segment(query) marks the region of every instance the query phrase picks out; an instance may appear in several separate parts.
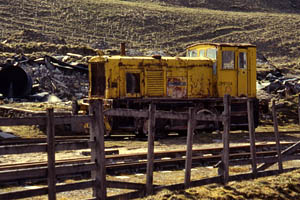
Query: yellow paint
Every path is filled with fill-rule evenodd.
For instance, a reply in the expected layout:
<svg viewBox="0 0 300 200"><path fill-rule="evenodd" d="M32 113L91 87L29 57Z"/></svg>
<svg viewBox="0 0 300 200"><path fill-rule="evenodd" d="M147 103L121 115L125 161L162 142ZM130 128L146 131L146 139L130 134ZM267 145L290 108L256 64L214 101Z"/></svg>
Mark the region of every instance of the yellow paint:
<svg viewBox="0 0 300 200"><path fill-rule="evenodd" d="M128 98L167 98L182 99L210 97L223 97L226 93L235 96L241 96L256 97L256 48L254 45L236 44L220 44L212 43L210 44L199 44L188 47L187 52L192 50L196 52L196 57L163 57L158 59L150 57L107 56L97 56L92 58L89 62L90 76L90 88L89 95L91 99L97 97L105 99ZM95 84L100 83L99 79L105 77L105 94L101 96L99 91L101 87L96 87ZM93 75L93 71L98 73L103 72L105 76L97 75ZM239 67L239 63L246 63L244 68ZM217 51L216 57L211 56L213 51ZM232 55L232 61L224 55ZM95 68L101 68L102 66L105 70L95 70ZM246 61L240 62L241 58L246 58ZM204 56L199 58L201 50ZM225 62L224 68L221 61Z"/></svg>
<svg viewBox="0 0 300 200"><path fill-rule="evenodd" d="M233 96L241 96L256 97L256 46L249 44L244 44L222 43L204 43L202 44L198 44L192 45L187 48L187 55L189 55L189 51L197 51L197 55L200 56L200 51L205 50L204 56L207 57L208 56L207 49L215 48L217 50L217 54L216 59L212 59L216 64L217 72L212 74L212 89L213 93L209 96L223 97L225 94L229 94ZM228 51L233 52L234 56L234 63L232 69L227 68L223 69L222 61L226 61L226 58L223 58L223 53ZM240 54L245 54L246 66L245 68L241 68L239 64L241 59Z"/></svg>

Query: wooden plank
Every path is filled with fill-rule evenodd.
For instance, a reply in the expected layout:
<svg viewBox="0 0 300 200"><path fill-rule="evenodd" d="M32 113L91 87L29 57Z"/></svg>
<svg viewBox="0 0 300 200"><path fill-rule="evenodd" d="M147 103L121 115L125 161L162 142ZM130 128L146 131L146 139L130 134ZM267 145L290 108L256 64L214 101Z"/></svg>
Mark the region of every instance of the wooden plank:
<svg viewBox="0 0 300 200"><path fill-rule="evenodd" d="M55 130L54 117L54 113L53 115L54 109L52 108L48 108L47 111L47 148L48 168L48 199L51 200L56 200L56 181L55 162Z"/></svg>
<svg viewBox="0 0 300 200"><path fill-rule="evenodd" d="M154 148L155 130L155 122L156 118L155 117L156 107L154 104L150 104L149 106L149 110L148 129L148 152L147 157L146 184L146 191L147 195L149 195L153 194L153 177L154 159Z"/></svg>
<svg viewBox="0 0 300 200"><path fill-rule="evenodd" d="M281 155L284 156L289 155L293 153L299 149L300 147L300 141L298 141L298 142L289 147L282 152ZM264 170L268 168L277 162L272 162L274 163L268 163L262 164L262 165L258 167L259 172L260 171ZM278 162L278 159L277 160Z"/></svg>
<svg viewBox="0 0 300 200"><path fill-rule="evenodd" d="M94 116L94 117L90 125L90 139L95 142L95 147L91 149L91 161L96 163L97 167L97 170L93 171L92 172L92 179L95 179L96 183L93 189L93 196L97 198L98 200L102 200L106 199L107 195L106 184L105 152L104 137L105 133L105 129L103 115L103 102L100 100L90 100L89 105L90 103L90 112L88 112Z"/></svg>
<svg viewBox="0 0 300 200"><path fill-rule="evenodd" d="M204 185L216 183L221 183L222 181L221 177L220 176L216 176L218 177L206 178L194 181L191 181L190 186L191 184L191 187L203 186ZM171 190L183 190L185 188L185 184L183 183L178 183L180 184L175 184L164 186L159 186L155 188L155 192L157 192L164 189Z"/></svg>
<svg viewBox="0 0 300 200"><path fill-rule="evenodd" d="M230 126L230 122L231 104L231 98L229 95L225 95L224 98L224 115L226 118L223 123L224 128L222 136L223 146L222 158L222 162L219 169L220 173L221 176L222 174L223 180L223 184L227 184L229 175L229 142Z"/></svg>
<svg viewBox="0 0 300 200"><path fill-rule="evenodd" d="M21 191L12 192L4 193L0 194L0 199L17 199L28 198L36 196L44 195L48 193L48 188L46 187L41 187L43 188L25 190ZM73 190L84 189L92 187L94 185L94 181L87 181L83 182L67 184L56 186L56 191L59 192L71 191Z"/></svg>
<svg viewBox="0 0 300 200"><path fill-rule="evenodd" d="M248 125L249 131L250 145L251 159L251 163L253 176L255 179L257 172L257 168L256 153L255 136L254 119L253 111L254 113L253 101L254 100L250 99L247 101L248 119Z"/></svg>
<svg viewBox="0 0 300 200"><path fill-rule="evenodd" d="M96 170L97 167L95 163L93 162L89 162L91 163L87 163L69 164L64 164L66 165L56 167L56 174L59 175L74 174L78 173L87 172L94 170Z"/></svg>
<svg viewBox="0 0 300 200"><path fill-rule="evenodd" d="M80 141L76 142L63 142L56 144L56 152L60 151L71 150L72 150L89 149L90 147L95 145L94 142L88 141Z"/></svg>
<svg viewBox="0 0 300 200"><path fill-rule="evenodd" d="M23 118L0 118L0 126L10 126L27 125L46 125L46 117L25 117Z"/></svg>
<svg viewBox="0 0 300 200"><path fill-rule="evenodd" d="M299 149L300 147L300 141L298 141L298 142L294 144L282 151L282 155L289 155L293 153Z"/></svg>
<svg viewBox="0 0 300 200"><path fill-rule="evenodd" d="M13 192L4 193L0 194L0 199L6 200L11 199L19 199L32 197L36 196L45 195L48 193L48 188L46 187L42 187L42 188L26 190Z"/></svg>
<svg viewBox="0 0 300 200"><path fill-rule="evenodd" d="M275 156L271 156L273 157L267 156L269 157L258 157L257 159L257 163L273 164L278 162L278 158ZM232 166L236 166L247 165L251 164L251 160L247 159L231 159L229 165ZM298 160L300 159L300 155L287 155L289 156L285 156L281 159L284 161Z"/></svg>
<svg viewBox="0 0 300 200"><path fill-rule="evenodd" d="M86 115L73 115L69 116L55 116L54 121L56 125L68 124L85 123L90 123L92 118L92 116Z"/></svg>
<svg viewBox="0 0 300 200"><path fill-rule="evenodd" d="M189 115L187 136L187 148L186 152L185 169L185 176L184 180L185 188L189 188L190 187L191 175L192 159L192 155L193 137L195 125L195 109L193 108L189 108Z"/></svg>
<svg viewBox="0 0 300 200"><path fill-rule="evenodd" d="M28 169L14 170L4 171L0 172L0 180L1 182L8 181L25 179L41 177L46 177L47 171L47 167L42 167L44 168L32 169L33 168Z"/></svg>
<svg viewBox="0 0 300 200"><path fill-rule="evenodd" d="M43 137L39 138L9 138L4 140L0 140L0 147L6 145L30 145L40 143L46 143L46 137ZM89 138L89 136L58 136L54 138L56 142L66 142L66 141L70 142L83 141L87 141Z"/></svg>
<svg viewBox="0 0 300 200"><path fill-rule="evenodd" d="M17 154L29 153L46 152L47 150L47 145L46 143L44 144L34 144L26 145L28 144L22 145L14 145L0 146L0 155ZM74 150L87 149L94 145L94 142L86 141L80 142L82 141L74 142L67 142L59 143L55 145L55 150L56 152L60 151L69 150Z"/></svg>
<svg viewBox="0 0 300 200"><path fill-rule="evenodd" d="M0 149L0 155L16 154L31 153L42 152L46 152L47 150L47 144L33 144L31 145L15 145L1 146Z"/></svg>
<svg viewBox="0 0 300 200"><path fill-rule="evenodd" d="M107 181L107 187L110 188L128 189L144 190L145 188L145 184L135 183L126 182L114 181Z"/></svg>
<svg viewBox="0 0 300 200"><path fill-rule="evenodd" d="M148 116L148 112L146 111L139 111L131 109L120 109L114 108L116 109L111 109L104 111L104 115L109 116L119 116L130 117L143 118L147 118Z"/></svg>
<svg viewBox="0 0 300 200"><path fill-rule="evenodd" d="M274 129L276 145L277 149L278 163L278 167L281 172L283 170L282 159L281 150L280 139L278 127L277 113L276 109L275 100L273 100L272 103L272 111L273 117Z"/></svg>
<svg viewBox="0 0 300 200"><path fill-rule="evenodd" d="M34 117L14 118L0 118L0 126L9 126L28 125L46 125L46 117L42 116L36 116L38 117ZM54 123L59 125L60 124L80 123L89 123L91 120L91 116L85 115L77 115L73 116L55 116Z"/></svg>
<svg viewBox="0 0 300 200"><path fill-rule="evenodd" d="M90 180L88 181L84 181L76 183L72 183L60 185L56 186L57 193L58 192L64 192L76 190L80 190L93 187L95 185L95 181L94 180Z"/></svg>
<svg viewBox="0 0 300 200"><path fill-rule="evenodd" d="M136 191L123 194L116 195L108 197L107 196L107 200L125 200L132 199L141 198L145 196L145 190L138 190L140 191Z"/></svg>
<svg viewBox="0 0 300 200"><path fill-rule="evenodd" d="M196 180L191 182L191 186L194 187L206 185L216 183L221 183L222 181L220 176L216 176L218 177L205 178L200 180Z"/></svg>
<svg viewBox="0 0 300 200"><path fill-rule="evenodd" d="M41 168L36 168L18 169L14 170L2 171L0 173L0 181L12 181L25 179L42 178L47 176L47 167L39 167ZM77 164L68 164L61 166L57 166L56 169L56 174L57 176L62 175L80 173L89 171L97 169L95 163L79 163Z"/></svg>

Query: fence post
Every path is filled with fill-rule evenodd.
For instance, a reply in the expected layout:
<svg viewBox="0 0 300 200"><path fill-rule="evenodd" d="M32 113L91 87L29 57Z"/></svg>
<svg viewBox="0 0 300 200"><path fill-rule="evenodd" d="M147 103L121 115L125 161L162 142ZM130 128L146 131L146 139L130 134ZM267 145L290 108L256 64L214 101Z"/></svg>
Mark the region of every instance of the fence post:
<svg viewBox="0 0 300 200"><path fill-rule="evenodd" d="M225 96L224 94L224 113L225 119L223 122L224 129L223 132L222 138L223 144L222 159L222 163L220 167L223 168L223 172L222 170L223 176L223 184L227 184L228 183L229 173L229 140L230 128L231 104L231 96L226 94Z"/></svg>
<svg viewBox="0 0 300 200"><path fill-rule="evenodd" d="M248 124L249 134L250 142L251 160L252 168L253 178L256 178L257 176L257 165L256 154L255 137L254 119L254 115L253 114L254 110L253 103L253 99L248 99L247 103L248 117Z"/></svg>
<svg viewBox="0 0 300 200"><path fill-rule="evenodd" d="M279 171L283 171L282 159L281 150L280 140L278 127L277 114L275 100L273 100L272 103L272 110L274 126L274 130L276 143L278 159L278 165Z"/></svg>
<svg viewBox="0 0 300 200"><path fill-rule="evenodd" d="M102 200L106 199L107 192L106 191L106 178L105 155L105 146L104 141L105 129L103 115L103 105L102 100L90 100L89 103L90 104L89 109L90 114L93 115L93 118L90 125L90 140L94 142L95 142L95 144L91 149L91 160L92 162L96 162L96 171L91 172L92 177L95 181L95 185L93 189L93 196L95 196L97 200Z"/></svg>
<svg viewBox="0 0 300 200"><path fill-rule="evenodd" d="M193 108L189 108L188 122L187 141L186 159L185 162L185 177L184 181L185 187L186 188L190 187L191 171L192 163L192 152L193 140L193 136L195 125L195 109Z"/></svg>
<svg viewBox="0 0 300 200"><path fill-rule="evenodd" d="M55 161L55 131L54 116L54 112L53 108L48 108L47 111L47 146L48 166L48 199L51 200L56 200L56 180Z"/></svg>
<svg viewBox="0 0 300 200"><path fill-rule="evenodd" d="M149 105L148 122L148 145L147 164L147 168L146 187L146 191L147 195L149 195L153 194L153 174L154 156L154 148L155 130L155 115L156 105L152 104Z"/></svg>

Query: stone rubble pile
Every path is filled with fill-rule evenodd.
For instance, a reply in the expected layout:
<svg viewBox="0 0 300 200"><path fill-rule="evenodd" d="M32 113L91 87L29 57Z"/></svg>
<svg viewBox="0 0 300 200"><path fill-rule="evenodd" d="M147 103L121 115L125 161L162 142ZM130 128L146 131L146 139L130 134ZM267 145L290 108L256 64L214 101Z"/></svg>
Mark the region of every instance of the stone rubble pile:
<svg viewBox="0 0 300 200"><path fill-rule="evenodd" d="M279 95L280 99L286 96L293 95L300 93L300 78L296 77L286 77L277 71L273 71L273 72L268 73L265 78L266 79L261 80L258 85L258 89L261 89L270 94L275 94Z"/></svg>
<svg viewBox="0 0 300 200"><path fill-rule="evenodd" d="M20 56L16 56L12 58L7 60L6 63L1 65L2 69L6 65L12 65L17 67L21 67L32 79L32 89L31 94L27 98L32 100L43 101L48 101L49 99L57 101L66 101L70 100L81 99L88 96L88 68L87 64L88 57L83 57L77 54L68 53L66 56L58 56L54 57L46 56L33 60L31 60L22 55ZM84 63L86 64L79 64Z"/></svg>
<svg viewBox="0 0 300 200"><path fill-rule="evenodd" d="M88 68L87 64L91 56L83 56L79 54L70 53L66 53L66 55L52 56L46 55L37 59L30 59L23 55L17 55L7 59L4 64L0 64L0 74L3 69L18 67L25 71L29 78L28 85L32 86L30 94L16 96L16 91L19 94L23 94L17 86L16 86L19 81L12 77L14 73L9 74L10 78L5 81L7 86L3 86L5 92L1 92L1 85L0 88L0 98L2 93L3 98L26 98L30 100L41 101L65 101L82 99L88 96L88 89L89 85L88 74ZM146 55L148 56L157 55L168 56L164 51L149 51L144 53L134 49L126 49L126 56L140 56ZM103 51L105 55L120 55L120 49L105 49ZM98 45L102 47L104 46L107 48L104 44L100 43Z"/></svg>
<svg viewBox="0 0 300 200"><path fill-rule="evenodd" d="M273 97L282 98L288 96L294 95L300 93L300 78L297 77L290 74L284 74L282 69L279 69L274 65L268 61L268 59L261 54L257 53L257 68L263 69L261 70L257 70L257 94L259 95L262 93L272 98Z"/></svg>

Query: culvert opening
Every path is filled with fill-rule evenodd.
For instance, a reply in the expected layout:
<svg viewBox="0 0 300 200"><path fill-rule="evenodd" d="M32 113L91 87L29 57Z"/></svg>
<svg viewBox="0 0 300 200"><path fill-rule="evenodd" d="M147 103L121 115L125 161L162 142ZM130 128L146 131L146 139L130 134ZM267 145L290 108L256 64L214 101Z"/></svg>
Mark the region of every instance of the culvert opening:
<svg viewBox="0 0 300 200"><path fill-rule="evenodd" d="M32 82L31 78L22 68L15 66L12 66L4 68L0 71L0 93L5 97L11 98L18 97L24 97L30 94L32 87Z"/></svg>

